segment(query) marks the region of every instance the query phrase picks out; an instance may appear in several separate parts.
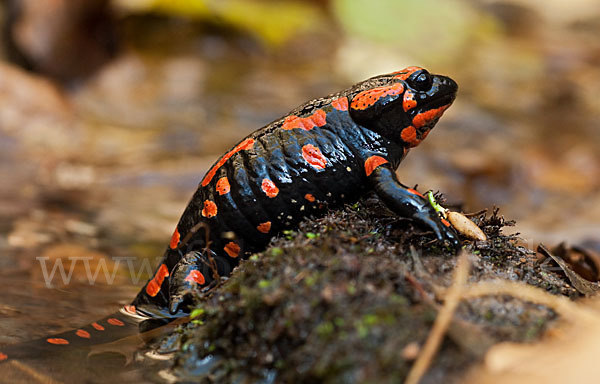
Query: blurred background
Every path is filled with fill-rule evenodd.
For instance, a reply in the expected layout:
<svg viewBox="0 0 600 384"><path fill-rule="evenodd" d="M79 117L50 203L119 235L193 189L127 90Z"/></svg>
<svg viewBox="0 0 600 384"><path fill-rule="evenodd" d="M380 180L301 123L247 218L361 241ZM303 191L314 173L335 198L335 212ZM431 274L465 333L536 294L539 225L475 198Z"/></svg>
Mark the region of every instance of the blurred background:
<svg viewBox="0 0 600 384"><path fill-rule="evenodd" d="M515 220L526 244L568 242L600 249L600 3L596 0L545 1L527 0L314 0L310 1L248 0L6 0L1 3L0 96L0 261L0 343L12 342L75 326L94 319L131 300L151 270L142 273L139 283L131 280L125 267L117 270L114 283L100 272L95 285L89 285L84 265L75 267L69 285L55 277L51 290L45 284L37 257L68 262L69 256L88 257L94 267L104 263L112 273L116 257L135 257L136 274L144 259L156 263L180 215L204 173L220 155L247 134L281 116L303 102L339 90L368 77L415 64L452 77L461 85L458 99L425 142L403 162L398 172L403 183L444 192L449 200L469 212L498 206L506 217Z"/></svg>

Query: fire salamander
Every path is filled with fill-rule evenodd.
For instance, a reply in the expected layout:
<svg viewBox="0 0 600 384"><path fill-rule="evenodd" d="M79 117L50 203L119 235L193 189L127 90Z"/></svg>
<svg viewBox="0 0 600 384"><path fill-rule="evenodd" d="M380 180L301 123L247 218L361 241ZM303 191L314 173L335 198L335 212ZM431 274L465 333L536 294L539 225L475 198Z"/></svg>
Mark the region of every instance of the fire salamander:
<svg viewBox="0 0 600 384"><path fill-rule="evenodd" d="M410 150L424 140L438 120L455 99L457 84L448 77L431 74L421 67L409 67L400 71L371 78L338 93L304 103L286 116L271 123L249 135L218 159L205 175L175 229L165 254L154 275L145 285L131 304L116 314L78 330L45 339L46 344L61 345L89 342L106 328L118 328L137 323L142 319L181 316L189 312L190 290L209 289L218 276L228 276L242 258L265 248L271 238L283 230L293 228L305 217L322 215L327 207L338 207L345 203L354 202L367 192L373 190L391 210L403 217L409 217L434 233L438 239L456 247L460 244L458 236L418 192L404 186L397 179L395 170Z"/></svg>

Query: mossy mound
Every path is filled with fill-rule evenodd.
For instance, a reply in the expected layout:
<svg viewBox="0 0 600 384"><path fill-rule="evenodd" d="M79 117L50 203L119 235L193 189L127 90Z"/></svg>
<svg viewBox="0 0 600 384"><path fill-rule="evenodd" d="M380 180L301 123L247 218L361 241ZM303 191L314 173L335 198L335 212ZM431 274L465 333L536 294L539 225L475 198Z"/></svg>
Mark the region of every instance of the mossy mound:
<svg viewBox="0 0 600 384"><path fill-rule="evenodd" d="M347 383L360 382L397 383L404 379L420 346L426 338L437 311L437 300L443 288L449 286L456 259L455 252L441 246L409 220L400 220L383 206L376 197L331 213L323 218L303 222L298 230L277 238L267 250L242 263L231 276L207 296L199 299L196 319L181 328L175 337L175 345L181 345L172 371L181 379L211 383L236 382L306 382ZM487 346L501 340L532 340L555 315L543 307L504 297L490 297L472 300L461 304L446 341L424 380L449 382L481 357ZM473 219L488 234L488 241L475 243L465 241L464 246L473 253L470 281L498 278L521 280L557 293L572 295L577 294L558 275L542 270L536 265L533 253L517 245L517 237L502 235L502 228L509 224L495 212L488 217L483 213Z"/></svg>

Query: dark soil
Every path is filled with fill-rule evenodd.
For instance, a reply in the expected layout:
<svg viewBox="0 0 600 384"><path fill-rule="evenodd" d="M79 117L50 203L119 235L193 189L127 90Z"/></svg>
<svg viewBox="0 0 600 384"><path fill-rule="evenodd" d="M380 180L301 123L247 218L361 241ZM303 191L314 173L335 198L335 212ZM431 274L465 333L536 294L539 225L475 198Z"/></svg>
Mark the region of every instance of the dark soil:
<svg viewBox="0 0 600 384"><path fill-rule="evenodd" d="M199 298L194 320L164 341L160 348L164 353L182 347L177 353L173 372L182 379L211 383L234 382L238 383L253 382L397 383L404 379L435 318L444 289L449 286L456 260L456 253L441 246L409 220L399 219L382 205L377 198L373 197L362 202L328 214L322 219L303 221L298 231L288 232L274 241L267 250L241 263L234 273L207 297ZM487 297L464 302L460 305L444 343L423 382L455 382L471 364L480 361L484 351L492 344L502 340L523 341L534 340L555 316L549 309L508 297ZM473 219L489 237L487 242L464 241L463 247L472 254L470 282L497 278L522 281L554 293L572 296L579 295L559 275L538 264L534 253L518 245L518 237L502 234L502 228L512 225L495 211L490 214L480 214Z"/></svg>

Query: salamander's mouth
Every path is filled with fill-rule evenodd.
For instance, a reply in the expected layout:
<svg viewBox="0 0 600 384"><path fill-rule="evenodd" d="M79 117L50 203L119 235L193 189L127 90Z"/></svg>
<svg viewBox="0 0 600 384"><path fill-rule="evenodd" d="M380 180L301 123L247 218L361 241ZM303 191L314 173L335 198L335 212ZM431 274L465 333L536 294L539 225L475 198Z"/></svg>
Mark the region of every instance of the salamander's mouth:
<svg viewBox="0 0 600 384"><path fill-rule="evenodd" d="M425 111L442 107L447 106L449 107L454 101L456 97L456 92L451 92L441 95L436 95L436 97L428 101L420 108Z"/></svg>
<svg viewBox="0 0 600 384"><path fill-rule="evenodd" d="M445 110L449 108L455 99L456 92L452 90L452 91L439 95L432 96L432 98L415 110L415 114L410 119L410 124L416 131L417 137L417 141L408 144L415 145L426 137L428 133L436 124L441 117Z"/></svg>

